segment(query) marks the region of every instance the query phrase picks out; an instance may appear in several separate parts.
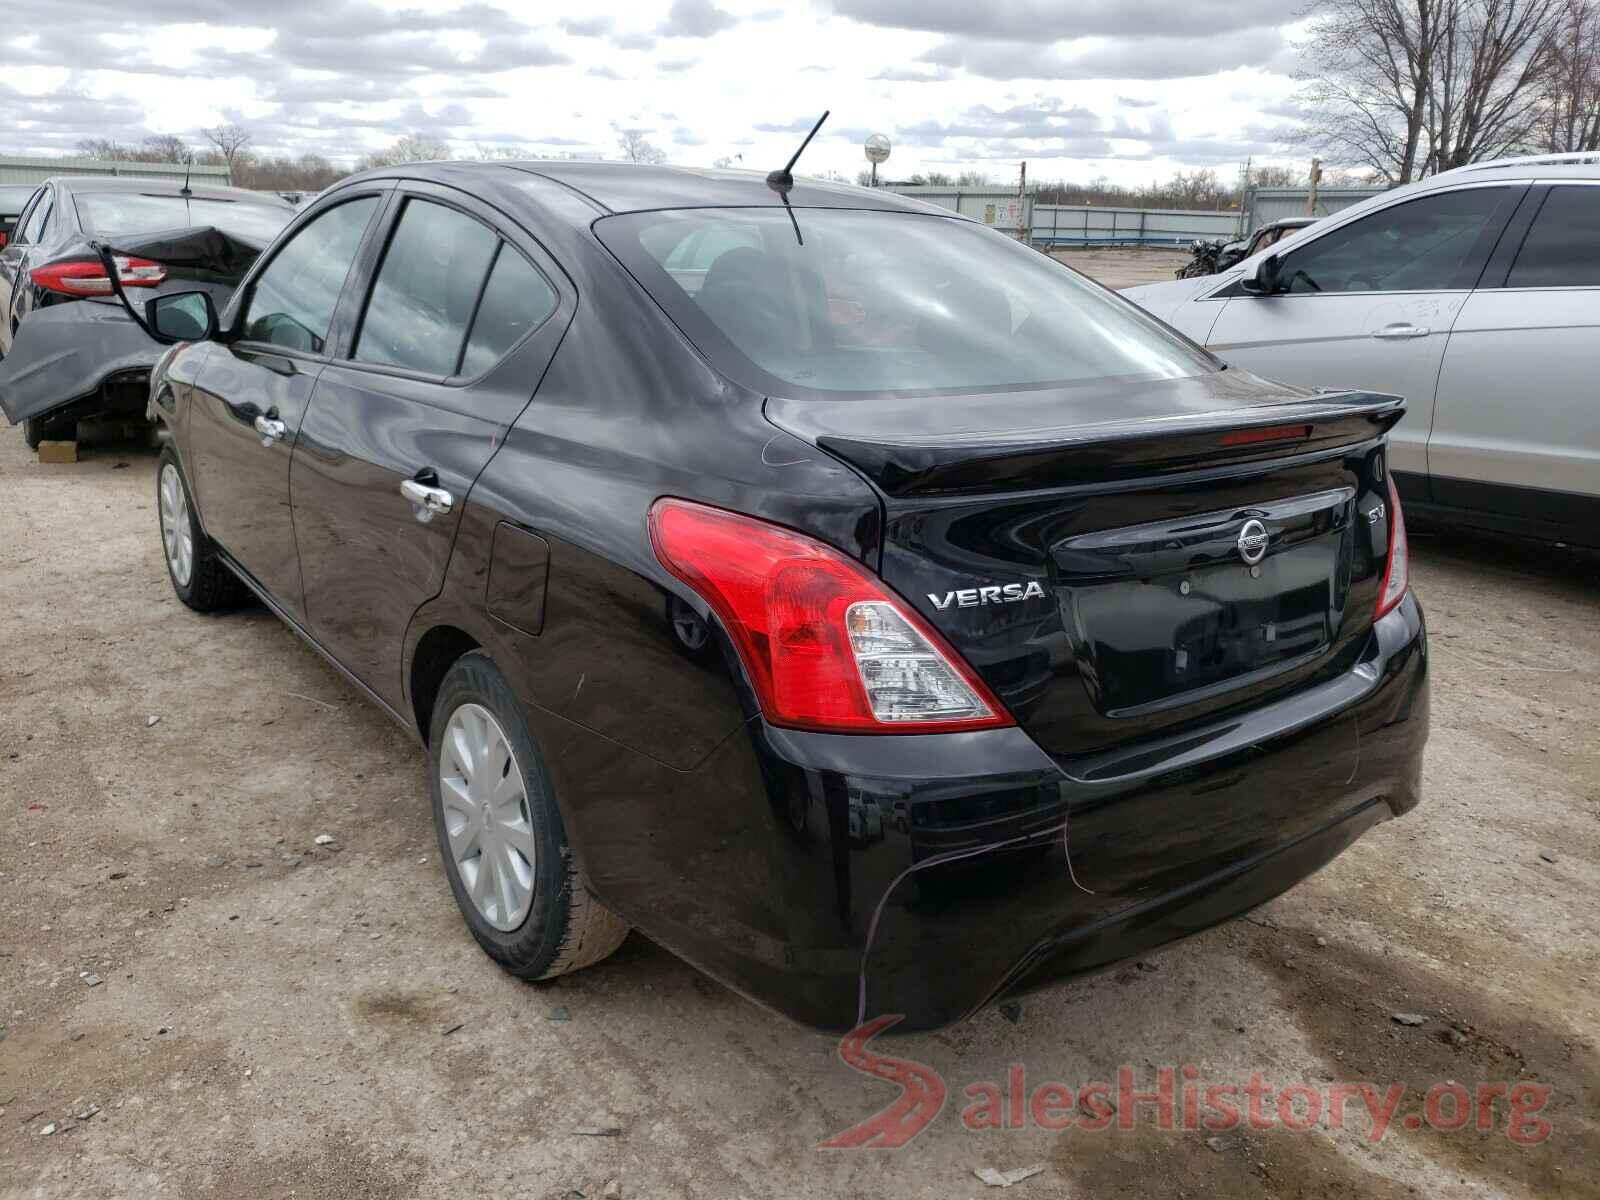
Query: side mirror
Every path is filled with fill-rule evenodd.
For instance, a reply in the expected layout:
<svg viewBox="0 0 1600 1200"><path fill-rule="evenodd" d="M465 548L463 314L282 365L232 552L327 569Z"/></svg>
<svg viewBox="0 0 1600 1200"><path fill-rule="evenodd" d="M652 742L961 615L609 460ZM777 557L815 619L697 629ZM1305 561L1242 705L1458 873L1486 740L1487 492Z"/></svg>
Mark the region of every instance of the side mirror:
<svg viewBox="0 0 1600 1200"><path fill-rule="evenodd" d="M168 343L201 341L212 337L217 331L218 318L210 294L204 291L191 291L158 296L145 304L146 325L156 340Z"/></svg>
<svg viewBox="0 0 1600 1200"><path fill-rule="evenodd" d="M1258 262L1252 272L1242 277L1238 283L1242 291L1251 295L1272 295L1278 291L1280 279L1280 264L1278 255L1270 255Z"/></svg>

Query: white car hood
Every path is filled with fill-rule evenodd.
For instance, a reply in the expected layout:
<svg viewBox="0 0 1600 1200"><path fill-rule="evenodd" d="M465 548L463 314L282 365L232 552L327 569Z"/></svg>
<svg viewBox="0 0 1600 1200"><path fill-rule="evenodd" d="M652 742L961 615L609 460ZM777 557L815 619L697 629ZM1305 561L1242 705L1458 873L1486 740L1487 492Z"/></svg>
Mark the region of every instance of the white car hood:
<svg viewBox="0 0 1600 1200"><path fill-rule="evenodd" d="M1159 318L1170 323L1174 314L1183 303L1206 291L1222 287L1240 274L1236 269L1231 268L1225 272L1213 275L1136 286L1122 290L1121 294Z"/></svg>

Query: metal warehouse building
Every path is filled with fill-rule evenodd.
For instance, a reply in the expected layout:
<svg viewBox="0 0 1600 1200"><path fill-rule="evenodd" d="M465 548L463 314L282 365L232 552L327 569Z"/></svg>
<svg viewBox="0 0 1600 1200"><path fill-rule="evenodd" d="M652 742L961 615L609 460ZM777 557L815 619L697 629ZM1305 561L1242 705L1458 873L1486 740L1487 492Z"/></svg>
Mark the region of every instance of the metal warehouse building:
<svg viewBox="0 0 1600 1200"><path fill-rule="evenodd" d="M36 185L53 176L95 176L114 175L138 178L173 179L182 180L190 170L192 179L226 186L230 181L228 167L219 165L194 165L191 169L182 164L113 161L75 158L0 156L0 185Z"/></svg>

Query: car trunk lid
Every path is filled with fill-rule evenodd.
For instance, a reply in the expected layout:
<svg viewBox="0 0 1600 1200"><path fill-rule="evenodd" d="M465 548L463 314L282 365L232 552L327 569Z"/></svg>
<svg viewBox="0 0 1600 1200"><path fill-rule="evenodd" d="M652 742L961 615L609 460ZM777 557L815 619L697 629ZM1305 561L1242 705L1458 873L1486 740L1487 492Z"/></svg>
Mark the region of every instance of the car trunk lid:
<svg viewBox="0 0 1600 1200"><path fill-rule="evenodd" d="M985 397L768 402L770 419L855 466L880 488L886 524L880 572L962 652L1043 748L1065 759L1102 752L1348 669L1362 648L1380 583L1387 537L1381 439L1403 412L1403 400L1369 393L1314 393L1230 371L1192 378L1017 392Z"/></svg>

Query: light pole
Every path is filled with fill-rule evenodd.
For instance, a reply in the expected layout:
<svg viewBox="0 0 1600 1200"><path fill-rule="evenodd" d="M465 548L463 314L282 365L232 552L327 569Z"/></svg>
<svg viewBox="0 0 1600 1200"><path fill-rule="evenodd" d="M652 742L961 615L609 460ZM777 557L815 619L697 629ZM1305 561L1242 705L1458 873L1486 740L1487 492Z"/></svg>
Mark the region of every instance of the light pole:
<svg viewBox="0 0 1600 1200"><path fill-rule="evenodd" d="M864 147L865 156L871 164L871 179L870 186L877 187L877 166L889 158L891 151L891 142L887 136L880 134L872 134L865 140Z"/></svg>

